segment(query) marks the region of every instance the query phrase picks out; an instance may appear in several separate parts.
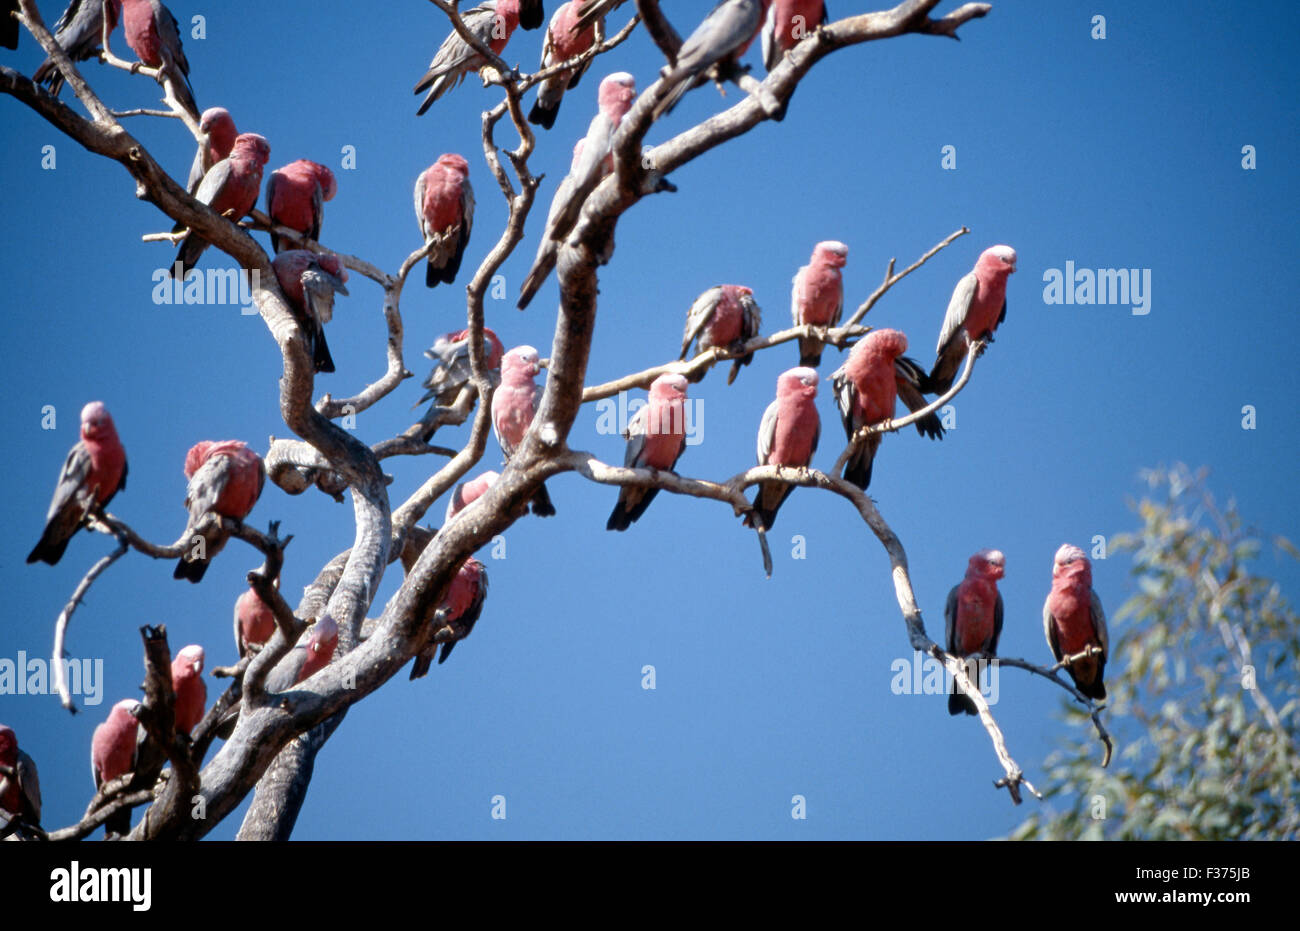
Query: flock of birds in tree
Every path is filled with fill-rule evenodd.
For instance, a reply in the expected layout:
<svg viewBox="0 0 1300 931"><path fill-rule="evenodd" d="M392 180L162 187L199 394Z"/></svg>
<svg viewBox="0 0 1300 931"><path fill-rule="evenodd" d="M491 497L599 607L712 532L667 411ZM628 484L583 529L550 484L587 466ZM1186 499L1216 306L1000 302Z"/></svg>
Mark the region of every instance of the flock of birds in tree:
<svg viewBox="0 0 1300 931"><path fill-rule="evenodd" d="M262 135L240 132L224 107L197 112L175 18L159 0L73 0L56 25L56 39L74 61L98 56L102 36L122 23L127 43L198 123L203 135L187 181L195 198L238 222L256 203L271 147ZM846 436L894 417L897 400L915 412L950 390L969 351L982 352L1006 314L1006 286L1017 256L1009 245L987 247L957 284L942 323L935 361L928 372L907 355L908 338L896 329L873 329L857 342L830 380ZM660 72L675 87L659 110L666 111L717 63L738 60L760 33L768 69L827 18L822 0L722 0L683 43L675 64ZM230 535L221 518L239 523L252 511L266 481L263 461L245 442L201 441L185 455L187 548L172 575L197 584ZM102 401L82 410L80 436L60 471L42 535L26 561L57 564L74 533L105 508L126 483L127 461L112 418ZM1091 564L1082 549L1066 544L1055 553L1052 586L1043 609L1045 638L1084 696L1101 701L1108 640L1104 614L1091 584ZM613 169L612 138L637 95L634 76L618 71L599 83L598 110L551 205L538 254L521 289L519 307L524 309L546 279L588 193ZM455 282L471 233L475 205L466 158L449 152L420 174L414 190L417 221L427 249L427 286ZM799 365L782 373L758 429L757 463L807 469L817 448L821 428L816 402L823 345L815 333L799 339ZM323 331L349 276L336 255L298 248L272 230L273 268L285 298L309 340L316 372L335 371ZM947 651L958 657L995 657L1004 613L997 583L1006 569L1002 552L983 549L971 557L964 579L950 591L945 608ZM507 350L493 329L484 327L485 365L493 385L491 422L507 463L531 425L542 395L539 353L529 345ZM743 347L760 333L761 311L750 287L722 284L701 294L688 311L680 358L719 347L734 358L727 385L752 358ZM625 467L672 471L685 448L686 376L664 373L650 384L648 401L627 425ZM264 198L270 220L316 244L325 205L338 191L328 167L300 158L270 173ZM481 561L467 558L429 620L430 636L409 677L420 678L474 628L487 594L487 574ZM117 702L91 739L95 788L128 773L162 767L165 758L138 722L139 701ZM845 243L825 240L793 278L791 307L794 326L837 326L844 306ZM36 767L7 726L0 725L0 807L7 816L4 834L20 837L24 825L39 826L40 794ZM576 58L594 47L605 16L624 0L569 0L555 11L546 34L541 64L547 68ZM487 0L460 15L467 29L499 56L517 26L533 30L545 21L542 0ZM337 645L338 625L323 613L267 679L270 692L290 689L330 663ZM426 354L435 362L422 401L449 405L471 381L468 329L440 337ZM414 90L425 94L419 113L488 62L453 29ZM206 702L202 645L180 649L172 665L176 733L188 735L201 719ZM241 658L262 647L277 629L272 611L251 587L235 603L234 636ZM591 59L542 81L528 120L550 129L563 97L582 77ZM784 481L760 481L744 525L767 532L794 486ZM659 489L625 485L608 520L607 530L624 531L643 515ZM870 433L844 466L843 479L867 490L883 433ZM485 493L500 475L487 471L455 487L445 513L448 522ZM209 243L178 225L179 249L170 272L181 279L195 266ZM50 59L33 76L57 95L65 79ZM933 412L915 422L919 434L939 440L945 430ZM0 44L16 47L17 23L5 2ZM556 514L544 483L530 501L534 515ZM954 689L949 696L949 713L977 713L972 699ZM129 831L129 808L105 824L109 836Z"/></svg>

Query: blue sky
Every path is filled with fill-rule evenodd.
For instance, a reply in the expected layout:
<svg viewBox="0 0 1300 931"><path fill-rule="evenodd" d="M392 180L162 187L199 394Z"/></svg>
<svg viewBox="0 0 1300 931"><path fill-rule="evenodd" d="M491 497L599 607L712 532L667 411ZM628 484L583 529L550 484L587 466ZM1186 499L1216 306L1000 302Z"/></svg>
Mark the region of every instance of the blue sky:
<svg viewBox="0 0 1300 931"><path fill-rule="evenodd" d="M1132 529L1139 469L1177 461L1210 466L1213 491L1236 498L1247 521L1293 537L1300 528L1294 473L1299 438L1292 340L1298 92L1295 8L1276 2L1245 17L1217 4L1111 5L1000 0L957 41L911 36L841 51L821 63L799 88L784 124L766 124L674 174L679 193L648 198L624 217L602 284L589 384L675 358L685 312L700 291L726 281L752 286L770 332L787 326L790 279L820 239L848 242L847 303L855 307L877 286L892 255L902 267L962 224L972 230L882 299L864 322L903 329L927 366L952 288L986 246L1007 242L1020 253L1005 323L956 406L957 426L941 444L907 432L884 439L870 492L905 545L928 631L941 639L943 599L978 548L1006 552L1004 654L1046 661L1040 614L1056 546ZM765 581L754 539L724 505L663 494L626 535L602 530L618 492L568 475L548 482L559 516L520 521L506 533L506 558L486 559L492 590L474 635L418 683L399 676L352 710L322 754L294 837L302 839L548 838L969 839L1002 835L1025 815L990 785L1001 774L984 731L973 720L948 718L942 696L893 695L891 663L912 658L883 550L842 498L800 489L786 502L772 537L776 573ZM156 306L152 278L173 250L139 237L170 225L119 166L87 153L12 99L5 99L0 195L5 234L8 397L0 412L16 493L1 500L0 581L10 600L0 658L49 655L54 620L79 578L112 542L81 533L57 568L24 565L84 402L101 398L113 413L130 459L130 483L110 509L151 540L173 541L185 524L183 454L198 439L242 438L264 452L268 436L289 434L277 412L278 353L262 322L232 306ZM445 151L467 155L479 205L462 281L495 244L506 207L481 157L479 114L498 99L472 79L417 119L413 86L449 27L432 5L414 2L357 7L294 3L171 4L181 22L206 13L207 38L184 40L199 106L221 105L272 144L271 168L305 157L334 167L340 193L327 207L322 242L391 270L420 243L409 193L418 173ZM0 715L40 764L48 828L74 822L91 796L90 732L143 678L138 626L166 623L173 647L202 642L213 666L234 660L230 612L257 554L233 543L198 587L171 580L171 565L131 554L99 580L71 625L70 655L104 660L103 702L71 718L52 696L0 696ZM513 309L553 192L592 113L599 76L627 69L648 87L663 59L642 31L590 71L539 142L532 169L548 175L525 240L503 268L509 300L489 301L486 317L507 345L550 346L557 293L552 279L525 314ZM678 462L682 474L722 480L753 463L755 430L780 372L798 362L793 343L760 355L729 389L721 369L690 390L704 407L703 440ZM291 498L269 484L251 519L294 533L282 584L292 603L323 563L352 542L352 510L315 494ZM317 393L351 394L383 372L381 291L356 275L327 332L338 373L318 377ZM1094 739L1057 721L1059 690L1008 670L995 711L1030 780L1057 742ZM1150 269L1150 313L1115 305L1045 305L1044 271L1074 266ZM464 320L462 283L430 291L412 280L403 300L407 366L424 375L423 347ZM134 118L126 126L183 181L194 147L178 124ZM411 424L418 377L358 419L357 434L372 444ZM90 83L116 108L154 105L154 84L86 63ZM692 93L648 138L657 143L727 105L710 86ZM1095 564L1094 584L1112 616L1132 589L1123 556ZM569 444L621 463L622 438L598 434L591 408L578 419ZM387 460L396 505L441 463L426 459ZM826 389L819 468L833 464L843 435ZM517 32L507 60L535 67L543 35ZM0 62L30 74L40 57L28 38ZM663 7L685 33L706 5L670 0ZM1294 593L1298 573L1270 555L1259 564ZM401 581L395 566L376 598L376 612ZM234 837L243 809L210 835ZM356 170L341 170L342 147L356 146ZM1242 406L1255 405L1257 429L1242 430ZM57 410L57 430L40 429L45 404ZM1107 16L1105 40L1090 38L1096 13ZM807 819L791 819L794 795L806 798ZM477 470L500 467L494 441ZM641 688L644 665L656 667L656 689ZM1244 145L1255 146L1257 169L1242 169ZM956 170L940 166L946 145L956 147ZM209 251L203 267L228 267L229 258ZM807 558L791 559L793 535L803 537ZM841 360L832 349L820 368L825 379ZM836 16L867 7L838 0ZM508 817L490 817L499 794Z"/></svg>

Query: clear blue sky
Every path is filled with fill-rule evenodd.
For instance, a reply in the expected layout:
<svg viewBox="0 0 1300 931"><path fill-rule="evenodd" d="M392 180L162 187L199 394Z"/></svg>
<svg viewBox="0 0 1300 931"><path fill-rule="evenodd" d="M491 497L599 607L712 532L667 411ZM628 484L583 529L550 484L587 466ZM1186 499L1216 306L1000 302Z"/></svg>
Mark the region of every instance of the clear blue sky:
<svg viewBox="0 0 1300 931"><path fill-rule="evenodd" d="M1040 619L1055 548L1132 528L1140 468L1178 461L1211 466L1213 491L1236 497L1248 522L1297 535L1294 317L1298 18L1289 3L1238 12L1221 4L1108 5L997 0L989 17L962 28L963 41L911 36L836 53L802 83L784 124L767 124L674 174L680 192L643 201L621 221L613 263L603 271L590 383L675 358L690 301L714 283L748 283L765 311L764 331L787 327L790 278L823 238L850 244L845 288L854 307L878 284L891 255L904 265L963 223L972 231L891 292L865 321L903 329L927 365L953 285L986 246L1007 242L1019 251L1006 322L957 403L957 428L940 444L908 432L884 439L870 492L906 546L929 633L941 639L943 601L974 550L996 546L1006 553L1004 654L1047 660ZM911 656L883 550L842 498L800 489L787 501L774 532L775 578L764 581L754 539L724 505L662 495L626 535L602 529L617 492L570 475L548 483L560 515L511 527L480 625L449 661L415 684L400 676L354 709L324 751L295 838L555 838L968 839L1002 835L1025 815L990 785L1001 774L982 728L948 716L943 697L891 694L891 662ZM183 454L196 440L287 436L277 408L278 354L261 320L230 306L155 306L152 275L173 253L139 236L169 226L120 166L88 154L12 99L2 100L0 214L5 220L8 397L0 410L15 490L1 501L0 581L9 600L0 657L49 656L54 619L79 578L112 542L82 533L57 568L24 565L85 401L106 401L129 453L130 481L111 509L149 539L173 541L185 524ZM391 270L420 242L410 200L416 174L447 150L468 156L479 207L462 280L496 242L506 207L481 158L479 113L498 99L472 79L417 120L412 87L449 27L431 4L240 3L207 5L207 39L185 39L199 106L226 105L240 128L271 140L271 169L301 156L334 166L340 193L327 207L322 241ZM92 793L88 759L92 728L143 679L138 626L166 623L173 647L202 642L213 666L234 660L230 612L257 554L233 543L198 587L171 580L171 565L130 554L97 583L71 625L70 654L104 659L104 702L71 718L52 696L0 696L0 715L40 764L49 828L75 821ZM488 303L488 321L508 345L550 346L557 290L552 280L523 315L512 306L555 187L592 113L599 76L625 68L647 87L663 59L641 32L593 68L540 141L533 168L548 175L524 242L504 268L510 300ZM779 373L797 362L793 344L761 355L729 389L720 370L690 391L704 401L704 441L678 463L684 475L723 479L753 463L755 430ZM251 519L294 533L282 584L292 603L321 565L353 540L352 508L313 494L293 499L269 484ZM316 393L351 394L382 373L384 337L379 288L356 277L327 332L339 372L318 378ZM996 709L1014 754L1032 780L1055 742L1094 739L1056 721L1060 690L1009 670ZM1151 270L1150 314L1118 306L1045 305L1043 271L1066 264ZM408 366L423 376L421 349L465 320L461 285L429 291L413 280L404 295ZM183 181L194 147L178 124L133 119L126 125ZM358 421L357 435L372 443L406 428L421 389L416 378ZM154 105L155 85L87 63L89 80L117 108ZM729 103L704 87L650 133L659 142ZM1094 584L1112 615L1132 590L1125 558L1097 563ZM595 433L596 411L583 412L569 442L621 463L623 440ZM387 460L397 504L441 461ZM842 434L828 390L821 394L823 469L839 454ZM517 32L506 58L533 68L543 35ZM0 61L30 74L40 57L29 38ZM686 32L707 6L678 0L663 7ZM1269 556L1260 565L1294 595L1297 573ZM395 566L375 601L377 612L401 580ZM1107 15L1106 40L1090 39L1094 13ZM507 820L490 819L492 796L506 796ZM792 795L807 798L807 820L790 818ZM41 430L42 406L56 406L57 430ZM1242 170L1242 146L1256 146L1258 169ZM792 535L806 538L807 559L790 559ZM341 170L341 148L356 146L356 170ZM1245 404L1257 407L1257 430L1240 427ZM656 667L657 689L641 689L642 666ZM941 169L944 145L956 146L957 170ZM233 837L243 809L211 834ZM56 168L42 169L44 145L56 146ZM500 464L494 441L477 471ZM171 4L184 23L197 5ZM837 0L837 16L867 6ZM209 251L205 268L231 263ZM51 24L62 4L41 4Z"/></svg>

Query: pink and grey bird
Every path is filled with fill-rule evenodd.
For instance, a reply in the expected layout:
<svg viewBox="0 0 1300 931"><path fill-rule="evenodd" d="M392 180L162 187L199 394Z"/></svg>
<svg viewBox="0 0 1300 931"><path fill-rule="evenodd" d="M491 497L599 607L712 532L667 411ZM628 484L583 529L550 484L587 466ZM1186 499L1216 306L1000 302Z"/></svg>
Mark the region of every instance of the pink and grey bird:
<svg viewBox="0 0 1300 931"><path fill-rule="evenodd" d="M872 330L854 346L846 362L832 374L832 385L847 437L851 440L857 429L893 418L897 400L901 398L915 412L926 405L916 384L923 377L919 366L903 354L907 348L907 337L897 329ZM865 490L869 486L874 458L883 435L875 432L865 440L845 465L843 478ZM915 423L919 434L940 439L945 431L936 416L931 413Z"/></svg>
<svg viewBox="0 0 1300 931"><path fill-rule="evenodd" d="M127 460L112 418L102 402L96 401L86 404L81 413L80 438L65 459L47 514L46 522L41 538L25 560L29 563L43 561L53 566L60 560L70 539L90 513L105 508L117 492L126 486Z"/></svg>
<svg viewBox="0 0 1300 931"><path fill-rule="evenodd" d="M325 338L324 325L332 319L335 294L349 294L345 285L348 275L337 256L329 253L315 253L304 250L290 250L279 253L272 262L278 283L308 340L315 372L331 373L336 370Z"/></svg>
<svg viewBox="0 0 1300 931"><path fill-rule="evenodd" d="M216 163L204 176L194 196L219 214L226 215L233 222L237 222L249 213L257 202L264 167L269 158L270 146L266 139L258 134L244 133L237 137L228 157ZM178 252L170 270L171 276L183 279L210 244L191 230L182 240Z"/></svg>
<svg viewBox="0 0 1300 931"><path fill-rule="evenodd" d="M499 473L489 470L471 480L457 485L447 505L444 523L451 521L453 517L471 504L484 494L500 477Z"/></svg>
<svg viewBox="0 0 1300 931"><path fill-rule="evenodd" d="M272 172L267 182L266 191L267 214L273 223L293 229L313 241L319 241L323 215L323 203L332 199L337 194L337 182L333 173L327 166L305 159L299 159ZM282 247L280 238L273 230L270 234L273 250L277 253L295 247L286 242Z"/></svg>
<svg viewBox="0 0 1300 931"><path fill-rule="evenodd" d="M417 178L414 190L415 213L425 242L429 248L425 285L432 288L440 282L450 284L455 280L472 230L475 202L469 178L469 163L459 154L449 153L441 156Z"/></svg>
<svg viewBox="0 0 1300 931"><path fill-rule="evenodd" d="M625 435L627 439L624 461L624 468L646 468L671 472L684 450L686 443L685 405L688 383L683 375L670 373L658 376L650 386L648 403L637 411L628 425ZM626 485L621 488L617 502L607 522L606 530L624 531L643 514L658 493L657 488Z"/></svg>
<svg viewBox="0 0 1300 931"><path fill-rule="evenodd" d="M336 622L329 614L322 614L304 633L299 642L277 665L267 676L266 687L270 692L282 692L302 682L331 662L337 647L338 629Z"/></svg>
<svg viewBox="0 0 1300 931"><path fill-rule="evenodd" d="M171 665L171 675L174 698L174 718L176 732L189 735L202 719L206 703L206 687L201 676L206 653L201 645L192 644L183 648L178 652Z"/></svg>
<svg viewBox="0 0 1300 931"><path fill-rule="evenodd" d="M134 714L141 704L133 699L123 699L113 706L107 719L95 728L92 736L91 759L93 781L97 792L107 783L135 770L136 762L138 721ZM130 828L130 809L125 807L105 822L105 831L108 836L126 834Z"/></svg>
<svg viewBox="0 0 1300 931"><path fill-rule="evenodd" d="M251 652L252 648L259 648L267 642L277 629L274 612L258 595L251 585L236 601L234 611L234 636L238 651L241 658ZM278 577L275 582L278 588Z"/></svg>
<svg viewBox="0 0 1300 931"><path fill-rule="evenodd" d="M38 770L33 759L20 748L14 730L0 723L0 763L13 772L12 776L0 772L0 814L10 823L15 818L24 825L31 827L40 827L42 805ZM10 833L7 825L0 825L3 834ZM14 824L15 831L21 833L19 826Z"/></svg>
<svg viewBox="0 0 1300 931"><path fill-rule="evenodd" d="M204 135L204 139L200 144L196 152L187 183L187 189L190 194L195 194L205 175L215 164L229 156L238 134L233 118L225 108L213 107L204 111L199 121L199 126Z"/></svg>
<svg viewBox="0 0 1300 931"><path fill-rule="evenodd" d="M429 643L417 654L408 679L413 680L424 676L430 668L436 651L441 643L441 654L437 660L439 664L445 662L457 642L469 636L481 614L488 589L488 579L484 565L476 559L470 558L463 563L450 584L443 600L435 610L429 622L431 629Z"/></svg>
<svg viewBox="0 0 1300 931"><path fill-rule="evenodd" d="M792 301L792 318L795 326L810 325L821 327L832 327L838 324L843 310L844 294L841 270L847 262L848 246L839 241L823 241L815 246L809 264L801 267L793 278ZM799 339L800 365L815 368L820 365L823 343L814 336Z"/></svg>
<svg viewBox="0 0 1300 931"><path fill-rule="evenodd" d="M679 359L686 360L691 342L696 341L696 354L715 348L739 351L744 343L758 335L761 324L761 310L748 287L736 285L720 285L709 289L698 297L688 312ZM741 367L749 364L753 357L752 352L734 359L728 375L727 384L733 383ZM704 378L702 374L691 380L698 381Z"/></svg>
<svg viewBox="0 0 1300 931"><path fill-rule="evenodd" d="M995 657L1003 622L1003 602L996 583L1004 576L1005 562L1003 554L998 550L986 549L971 555L963 581L950 590L945 607L946 651L962 659L978 654L990 658ZM975 704L953 682L948 700L949 715L978 714ZM972 680L977 685L976 676L972 675Z"/></svg>
<svg viewBox="0 0 1300 931"><path fill-rule="evenodd" d="M414 88L415 95L428 91L416 114L423 115L434 102L459 84L467 75L478 71L490 63L453 28L437 51L426 72ZM485 0L478 5L460 14L466 29L495 54L500 55L521 19L521 0ZM530 16L538 16L538 26L544 17L540 2L524 0Z"/></svg>
<svg viewBox="0 0 1300 931"><path fill-rule="evenodd" d="M436 363L422 385L427 391L416 404L422 404L432 398L440 406L452 406L463 388L470 384L472 373L470 358L470 330L466 329L438 337L433 347L424 351L424 355ZM484 349L483 363L489 380L494 387L500 384L501 365L505 350L503 344L492 329L483 327Z"/></svg>
<svg viewBox="0 0 1300 931"><path fill-rule="evenodd" d="M603 178L613 172L612 145L613 137L636 97L635 78L628 72L616 72L605 77L598 87L598 112L589 125L586 135L575 148L569 173L560 184L551 203L545 227L534 262L522 286L518 307L522 310L527 306L555 266L559 246L570 233L580 214L582 205ZM602 263L610 256L601 256Z"/></svg>
<svg viewBox="0 0 1300 931"><path fill-rule="evenodd" d="M522 443L535 415L544 391L542 386L535 384L534 378L540 371L539 356L535 347L524 345L512 349L504 355L502 362L501 385L493 392L491 413L494 431L507 463ZM538 487L531 500L532 512L540 517L553 516L556 512L544 483Z"/></svg>
<svg viewBox="0 0 1300 931"><path fill-rule="evenodd" d="M217 517L240 521L247 516L260 496L265 479L265 470L261 458L241 440L202 441L191 448L186 455L184 473L189 481L185 503L189 515L183 538L187 545L173 573L173 577L197 583L202 579L210 562L224 547L227 537Z"/></svg>
<svg viewBox="0 0 1300 931"><path fill-rule="evenodd" d="M823 0L773 0L767 11L762 34L762 48L765 67L770 72L780 64L786 54L790 51L804 38L814 33L818 27L827 22L827 12Z"/></svg>
<svg viewBox="0 0 1300 931"><path fill-rule="evenodd" d="M1049 646L1057 662L1068 656L1076 656L1092 648L1100 648L1100 653L1078 658L1066 668L1080 693L1095 700L1105 700L1104 669L1109 647L1105 615L1100 601L1092 586L1091 564L1082 549L1064 543L1055 554L1052 587L1043 608L1044 632Z"/></svg>
<svg viewBox="0 0 1300 931"><path fill-rule="evenodd" d="M815 370L807 367L795 367L781 374L778 379L776 399L767 407L760 424L757 442L757 464L806 468L810 465L819 440L820 420L816 405L819 378ZM753 509L745 518L744 525L770 531L780 507L793 490L793 486L782 482L761 482L753 500Z"/></svg>
<svg viewBox="0 0 1300 931"><path fill-rule="evenodd" d="M591 48L595 40L595 22L583 28L576 28L582 5L581 0L569 0L557 9L549 24L544 44L540 68L546 69L577 57ZM553 126L565 91L575 88L591 63L590 59L578 67L561 71L543 80L539 86L536 102L528 115L528 121L549 130Z"/></svg>
<svg viewBox="0 0 1300 931"><path fill-rule="evenodd" d="M144 65L160 70L159 82L170 81L178 104L198 122L200 114L189 83L189 64L183 50L177 21L168 8L158 0L111 0L121 6L123 27L127 43Z"/></svg>
<svg viewBox="0 0 1300 931"><path fill-rule="evenodd" d="M104 9L108 10L110 34L116 27L120 16L120 4L116 2L105 4L100 0L72 0L54 26L54 38L74 63L92 58L97 58L100 52L104 20ZM46 86L57 96L66 80L53 61L48 56L34 72L33 80ZM6 16L16 30L18 21Z"/></svg>
<svg viewBox="0 0 1300 931"><path fill-rule="evenodd" d="M948 391L963 366L968 344L982 339L992 343L994 331L1006 317L1006 288L1008 276L1016 270L1016 252L1007 245L997 245L984 250L972 271L959 280L948 305L937 347L937 356L925 390L929 393L942 394Z"/></svg>
<svg viewBox="0 0 1300 931"><path fill-rule="evenodd" d="M673 108L680 98L693 87L708 69L718 63L733 64L743 56L761 29L770 0L721 0L681 45L675 64L662 67L660 75L665 85L674 87L656 107L654 115L656 119Z"/></svg>

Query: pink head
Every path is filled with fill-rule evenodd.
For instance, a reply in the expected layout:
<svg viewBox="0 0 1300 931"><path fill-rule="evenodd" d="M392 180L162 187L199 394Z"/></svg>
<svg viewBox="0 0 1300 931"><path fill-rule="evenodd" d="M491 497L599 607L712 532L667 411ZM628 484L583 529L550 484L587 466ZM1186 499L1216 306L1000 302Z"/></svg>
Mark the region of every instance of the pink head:
<svg viewBox="0 0 1300 931"><path fill-rule="evenodd" d="M841 268L846 264L848 255L848 246L842 242L836 241L824 241L819 243L813 248L812 263Z"/></svg>
<svg viewBox="0 0 1300 931"><path fill-rule="evenodd" d="M1091 582L1091 565L1084 551L1078 547L1070 544L1063 544L1056 552L1054 558L1053 577L1058 578L1068 577L1081 579L1090 586Z"/></svg>
<svg viewBox="0 0 1300 931"><path fill-rule="evenodd" d="M503 381L517 384L531 381L540 371L539 356L538 352L533 346L523 345L512 349L503 356L502 363L502 377Z"/></svg>
<svg viewBox="0 0 1300 931"><path fill-rule="evenodd" d="M864 347L863 352L887 354L894 359L907 351L908 345L907 337L901 331L885 328L871 331L863 339L858 345Z"/></svg>
<svg viewBox="0 0 1300 931"><path fill-rule="evenodd" d="M466 159L458 154L452 153L448 153L440 156L437 160L436 164L453 171L459 174L463 177L467 178L469 174L469 165Z"/></svg>
<svg viewBox="0 0 1300 931"><path fill-rule="evenodd" d="M269 143L263 136L253 133L244 133L236 137L232 150L231 155L253 160L263 166L268 162L271 149Z"/></svg>
<svg viewBox="0 0 1300 931"><path fill-rule="evenodd" d="M341 260L335 255L331 253L322 253L315 256L315 260L321 269L345 282L348 280L348 272L342 265Z"/></svg>
<svg viewBox="0 0 1300 931"><path fill-rule="evenodd" d="M85 405L81 412L81 423L80 432L83 439L93 442L101 442L116 437L115 426L111 416L102 402L94 401Z"/></svg>
<svg viewBox="0 0 1300 931"><path fill-rule="evenodd" d="M205 650L201 645L193 644L185 647L173 658L172 669L173 677L178 678L189 674L198 675L202 673L205 657Z"/></svg>
<svg viewBox="0 0 1300 931"><path fill-rule="evenodd" d="M309 651L319 656L323 654L327 656L332 654L338 638L338 628L334 619L328 614L322 614L313 625L308 645Z"/></svg>
<svg viewBox="0 0 1300 931"><path fill-rule="evenodd" d="M685 399L687 393L688 381L684 375L672 373L668 373L659 376L651 383L649 394L651 399L668 402Z"/></svg>
<svg viewBox="0 0 1300 931"><path fill-rule="evenodd" d="M984 549L971 556L968 565L968 575L975 574L994 580L1003 579L1005 570L1005 557L1000 551L993 549Z"/></svg>
<svg viewBox="0 0 1300 931"><path fill-rule="evenodd" d="M602 113L617 122L629 111L636 96L636 87L635 78L629 72L616 72L605 77L598 88L598 106Z"/></svg>
<svg viewBox="0 0 1300 931"><path fill-rule="evenodd" d="M189 449L186 455L184 467L184 473L187 479L192 478L195 473L206 461L212 448L216 444L212 441L201 441Z"/></svg>
<svg viewBox="0 0 1300 931"><path fill-rule="evenodd" d="M790 397L811 399L816 397L819 381L819 376L813 368L800 366L784 371L778 378L777 385L777 397Z"/></svg>
<svg viewBox="0 0 1300 931"><path fill-rule="evenodd" d="M987 272L1003 275L1007 275L1015 272L1017 258L1015 250L1011 247L1006 245L996 245L983 251L977 261L977 268Z"/></svg>
<svg viewBox="0 0 1300 931"><path fill-rule="evenodd" d="M126 726L129 721L134 724L134 713L142 704L136 699L122 699L113 706L107 721L120 727Z"/></svg>
<svg viewBox="0 0 1300 931"><path fill-rule="evenodd" d="M204 111L199 122L200 130L208 136L208 146L219 158L223 158L229 154L238 135L233 119L228 111L221 107L213 107Z"/></svg>

